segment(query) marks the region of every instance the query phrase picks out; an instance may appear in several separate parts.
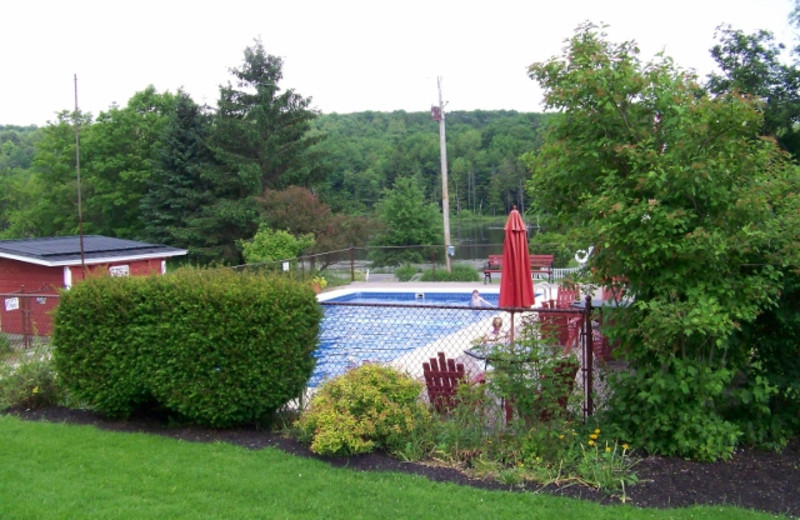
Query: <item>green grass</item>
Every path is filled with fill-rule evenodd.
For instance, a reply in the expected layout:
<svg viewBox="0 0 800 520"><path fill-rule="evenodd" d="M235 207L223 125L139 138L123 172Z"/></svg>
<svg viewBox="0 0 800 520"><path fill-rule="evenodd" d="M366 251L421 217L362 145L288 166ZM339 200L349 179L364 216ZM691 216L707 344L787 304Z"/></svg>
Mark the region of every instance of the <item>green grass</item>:
<svg viewBox="0 0 800 520"><path fill-rule="evenodd" d="M10 416L0 416L0 517L4 519L97 519L101 518L152 519L247 519L251 518L304 519L527 518L583 518L623 520L629 518L682 519L687 518L730 519L771 518L775 517L727 507L699 507L671 510L645 510L626 505L602 506L591 502L527 493L493 492L430 482L420 477L391 473L367 473L331 467L321 462L289 455L274 449L251 450L221 443L193 443L143 434L106 432L89 426L26 422Z"/></svg>

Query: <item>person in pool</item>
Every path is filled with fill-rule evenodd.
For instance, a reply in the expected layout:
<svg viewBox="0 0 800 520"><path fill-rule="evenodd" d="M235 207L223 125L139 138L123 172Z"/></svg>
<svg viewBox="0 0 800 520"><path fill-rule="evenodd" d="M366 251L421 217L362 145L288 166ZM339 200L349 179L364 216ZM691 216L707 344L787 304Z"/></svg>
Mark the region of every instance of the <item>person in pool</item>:
<svg viewBox="0 0 800 520"><path fill-rule="evenodd" d="M480 295L478 290L473 290L471 299L470 304L471 307L496 307L482 297Z"/></svg>

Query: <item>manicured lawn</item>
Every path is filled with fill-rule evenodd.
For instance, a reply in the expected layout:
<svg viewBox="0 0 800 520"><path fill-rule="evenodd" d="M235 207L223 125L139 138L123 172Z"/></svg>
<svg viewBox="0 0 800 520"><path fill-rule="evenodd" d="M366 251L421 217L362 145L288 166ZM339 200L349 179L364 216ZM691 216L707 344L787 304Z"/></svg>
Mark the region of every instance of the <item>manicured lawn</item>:
<svg viewBox="0 0 800 520"><path fill-rule="evenodd" d="M625 505L603 506L584 501L526 493L492 492L431 482L419 477L390 473L360 473L268 449L253 451L223 443L209 444L183 442L164 437L101 431L95 427L25 422L9 416L0 416L0 519L154 519L247 519L251 518L302 519L411 519L538 518L557 519L582 518L622 520L628 518L678 519L691 518L718 519L775 518L734 508L703 507L675 510L644 510Z"/></svg>

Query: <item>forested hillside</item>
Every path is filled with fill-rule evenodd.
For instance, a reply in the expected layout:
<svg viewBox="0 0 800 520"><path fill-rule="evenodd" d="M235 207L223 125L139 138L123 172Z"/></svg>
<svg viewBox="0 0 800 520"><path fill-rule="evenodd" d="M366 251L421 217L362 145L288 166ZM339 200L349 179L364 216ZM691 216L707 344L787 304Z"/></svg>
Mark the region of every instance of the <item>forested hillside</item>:
<svg viewBox="0 0 800 520"><path fill-rule="evenodd" d="M410 113L398 111L390 113L370 112L322 115L312 126L326 138L316 147L329 167L327 179L315 186L320 197L338 211L354 212L369 211L382 197L383 190L391 187L397 177L420 175L428 200L441 201L441 170L439 125L427 111ZM525 209L524 184L528 174L518 157L538 148L542 127L554 116L510 111L459 111L446 114L446 136L449 179L450 208L454 215L467 211L477 214L498 214L506 212L513 203Z"/></svg>
<svg viewBox="0 0 800 520"><path fill-rule="evenodd" d="M284 98L276 91L270 100L276 113L290 105L296 116L289 122L266 118L256 124L244 123L263 101L237 92L222 90L221 110L210 112L183 93L159 93L152 85L134 95L124 107L114 106L99 115L60 113L56 121L43 128L0 126L0 239L78 234L77 178L75 129L78 125L83 228L85 233L152 241L188 248L194 262L241 262L239 241L252 239L260 223L298 235L313 233L316 250L367 244L380 230L380 203L392 192L398 179L410 179L422 205L441 205L441 170L439 125L428 112L317 114L305 108L306 97ZM542 128L552 116L502 111L447 112L446 131L451 215L503 215L513 203L525 210L524 185L528 176L519 156L538 148Z"/></svg>

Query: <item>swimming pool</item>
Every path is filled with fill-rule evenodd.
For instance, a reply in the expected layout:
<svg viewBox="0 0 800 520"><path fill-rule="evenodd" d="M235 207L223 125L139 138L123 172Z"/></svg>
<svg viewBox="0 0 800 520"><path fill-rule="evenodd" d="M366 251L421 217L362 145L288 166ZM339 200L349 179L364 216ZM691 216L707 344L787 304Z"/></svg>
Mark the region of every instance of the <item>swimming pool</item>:
<svg viewBox="0 0 800 520"><path fill-rule="evenodd" d="M433 344L438 348L455 352L470 347L473 336L462 332L485 320L490 320L498 309L486 308L477 309L469 307L471 293L421 292L352 292L322 301L324 315L321 326L319 347L315 353L316 367L309 383L309 387L316 387L324 380L341 374L350 368L369 362L391 363ZM498 294L487 293L482 296L492 304L497 305ZM420 354L419 359L412 361L420 365L427 354Z"/></svg>

